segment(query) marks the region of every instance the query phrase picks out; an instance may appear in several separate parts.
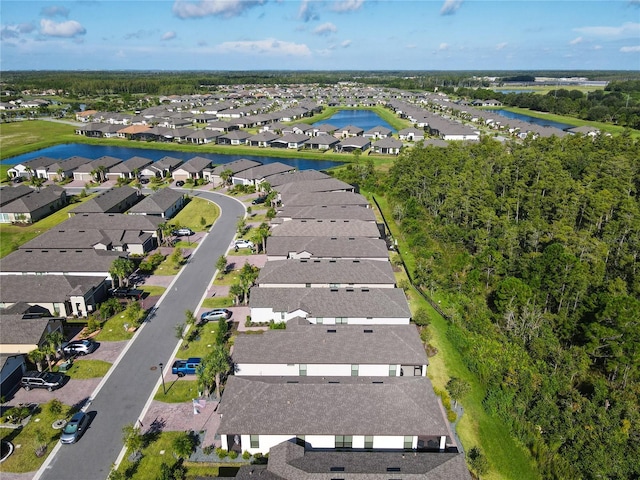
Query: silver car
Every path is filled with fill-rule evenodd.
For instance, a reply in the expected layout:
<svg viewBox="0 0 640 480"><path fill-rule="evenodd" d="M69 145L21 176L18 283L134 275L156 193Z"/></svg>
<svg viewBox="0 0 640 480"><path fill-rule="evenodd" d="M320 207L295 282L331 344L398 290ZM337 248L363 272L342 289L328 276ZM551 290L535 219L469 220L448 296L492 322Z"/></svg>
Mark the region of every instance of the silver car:
<svg viewBox="0 0 640 480"><path fill-rule="evenodd" d="M60 439L62 444L71 444L76 442L82 435L88 426L89 416L84 412L80 411L73 415L72 417L63 429Z"/></svg>

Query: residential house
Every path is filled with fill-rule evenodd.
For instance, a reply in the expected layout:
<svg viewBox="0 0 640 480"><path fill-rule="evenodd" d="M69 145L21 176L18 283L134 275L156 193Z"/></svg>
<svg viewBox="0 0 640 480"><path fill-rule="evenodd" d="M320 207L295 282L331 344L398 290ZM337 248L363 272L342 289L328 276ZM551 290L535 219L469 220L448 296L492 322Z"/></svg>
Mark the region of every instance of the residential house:
<svg viewBox="0 0 640 480"><path fill-rule="evenodd" d="M279 260L291 258L332 258L355 259L368 259L387 262L389 258L386 242L381 239L374 239L363 237L267 237L267 260Z"/></svg>
<svg viewBox="0 0 640 480"><path fill-rule="evenodd" d="M335 450L306 448L304 438L298 438L282 442L270 448L267 465L261 464L243 465L235 475L235 480L253 480L257 478L264 480L324 480L337 478L344 479L388 480L392 478L401 478L407 480L471 480L471 476L466 465L465 454L452 451L457 449L450 448L445 452L418 451L414 450L409 454L404 450L389 450L385 451L366 449ZM371 445L373 439L369 437L370 443L365 439L365 446Z"/></svg>
<svg viewBox="0 0 640 480"><path fill-rule="evenodd" d="M277 187L286 184L294 182L334 178L329 175L320 171L311 169L312 170L303 170L283 173L270 176L269 182L272 187Z"/></svg>
<svg viewBox="0 0 640 480"><path fill-rule="evenodd" d="M241 130L234 130L222 135L217 138L217 143L223 145L243 145L247 143L249 138L253 135L245 131Z"/></svg>
<svg viewBox="0 0 640 480"><path fill-rule="evenodd" d="M376 217L373 209L356 206L352 206L348 205L342 206L314 206L292 207L277 207L277 215L272 221L272 223L282 223L283 221L307 219L308 220L359 220L376 223Z"/></svg>
<svg viewBox="0 0 640 480"><path fill-rule="evenodd" d="M371 144L371 139L369 138L358 136L348 136L342 140L334 147L337 152L342 152L347 153L352 152L356 150L364 151L370 148Z"/></svg>
<svg viewBox="0 0 640 480"><path fill-rule="evenodd" d="M217 143L217 139L222 135L222 133L205 129L199 129L189 134L185 139L190 142L196 144L202 144Z"/></svg>
<svg viewBox="0 0 640 480"><path fill-rule="evenodd" d="M28 194L21 196L13 201L0 207L0 223L33 223L53 213L67 204L66 190L61 187L55 185L51 185L37 190L31 190Z"/></svg>
<svg viewBox="0 0 640 480"><path fill-rule="evenodd" d="M68 317L87 317L89 313L96 311L98 303L107 298L108 294L108 286L104 276L39 275L7 275L2 278L2 288L0 292L0 308L7 308L21 302L33 306L37 306L47 310L57 316Z"/></svg>
<svg viewBox="0 0 640 480"><path fill-rule="evenodd" d="M9 395L20 386L20 381L23 375L27 371L27 367L24 354L0 354L0 396L6 399L10 399Z"/></svg>
<svg viewBox="0 0 640 480"><path fill-rule="evenodd" d="M131 215L142 215L157 216L167 220L172 217L183 208L185 201L185 194L170 188L165 188L157 191L146 197L141 201L126 212Z"/></svg>
<svg viewBox="0 0 640 480"><path fill-rule="evenodd" d="M14 201L19 198L32 193L34 189L26 185L22 184L14 187L8 186L0 188L0 208Z"/></svg>
<svg viewBox="0 0 640 480"><path fill-rule="evenodd" d="M392 134L392 129L382 126L376 126L364 132L361 136L368 137L374 139L381 139L390 137Z"/></svg>
<svg viewBox="0 0 640 480"><path fill-rule="evenodd" d="M173 157L165 156L144 168L140 172L141 176L146 177L156 177L163 178L170 177L172 173L178 166L182 165L183 160Z"/></svg>
<svg viewBox="0 0 640 480"><path fill-rule="evenodd" d="M313 180L303 180L287 183L273 188L281 194L286 194L320 192L355 192L355 187L338 179L329 177L328 178Z"/></svg>
<svg viewBox="0 0 640 480"><path fill-rule="evenodd" d="M280 138L278 134L268 131L263 131L259 133L254 135L253 135L247 139L247 145L255 147L267 147L271 146L272 142Z"/></svg>
<svg viewBox="0 0 640 480"><path fill-rule="evenodd" d="M325 135L334 136L338 130L338 127L336 127L330 124L326 123L313 128L314 136L321 136Z"/></svg>
<svg viewBox="0 0 640 480"><path fill-rule="evenodd" d="M140 140L144 138L146 133L153 127L151 125L143 124L135 124L119 129L117 133L118 137L124 138L132 140Z"/></svg>
<svg viewBox="0 0 640 480"><path fill-rule="evenodd" d="M32 316L28 314L0 314L0 331L2 331L2 337L0 341L0 354L26 354L38 348L44 344L46 335L55 332L63 333L63 328L62 319L49 317Z"/></svg>
<svg viewBox="0 0 640 480"><path fill-rule="evenodd" d="M88 214L78 214L69 218L51 231L66 231L89 232L93 230L112 231L118 232L109 236L112 238L117 235L118 238L127 238L131 243L133 235L139 239L140 246L147 245L147 233L153 240L154 247L161 243L162 235L160 229L160 225L164 223L164 219L158 216L146 215L132 215L117 213L104 214L98 213L92 213ZM41 237L47 234L42 234L25 245L30 245ZM80 243L74 245L80 248L88 248ZM96 248L105 249L99 244ZM65 241L72 242L70 238ZM46 248L44 243L40 246Z"/></svg>
<svg viewBox="0 0 640 480"><path fill-rule="evenodd" d="M338 377L359 376L379 377L426 376L428 361L424 346L415 325L381 325L369 326L347 325L312 325L304 320L297 322L293 320L287 324L287 330L270 330L261 335L236 335L232 355L235 376L331 376Z"/></svg>
<svg viewBox="0 0 640 480"><path fill-rule="evenodd" d="M313 449L425 450L443 453L449 445L455 445L438 399L428 378L422 377L299 377L295 380L289 378L230 376L227 381L218 411L221 417L217 432L220 436L222 449L267 454L269 450L282 442L296 439ZM339 471L322 478L344 478Z"/></svg>
<svg viewBox="0 0 640 480"><path fill-rule="evenodd" d="M304 147L306 143L310 138L308 135L300 133L287 133L281 137L272 141L270 144L271 147L276 148L299 149Z"/></svg>
<svg viewBox="0 0 640 480"><path fill-rule="evenodd" d="M398 155L403 145L402 141L391 137L387 138L384 138L373 143L372 148L374 153Z"/></svg>
<svg viewBox="0 0 640 480"><path fill-rule="evenodd" d="M252 321L257 323L270 322L286 322L297 317L302 317L315 324L353 324L364 325L387 324L409 324L411 313L403 290L398 288L303 288L274 288L252 287L250 293L249 305Z"/></svg>
<svg viewBox="0 0 640 480"><path fill-rule="evenodd" d="M395 288L397 283L390 263L371 260L349 259L288 259L267 261L261 270L255 284L262 288L339 288L343 287L358 288Z"/></svg>
<svg viewBox="0 0 640 480"><path fill-rule="evenodd" d="M343 138L351 137L362 136L364 132L364 129L353 125L348 125L337 129L336 132L337 135Z"/></svg>
<svg viewBox="0 0 640 480"><path fill-rule="evenodd" d="M143 157L135 156L112 167L106 175L108 179L117 179L122 178L128 180L132 180L140 176L140 172L145 168L152 164L153 160Z"/></svg>
<svg viewBox="0 0 640 480"><path fill-rule="evenodd" d="M106 175L112 167L122 162L122 160L114 157L104 156L78 167L73 172L74 180L79 180L87 182L97 180L100 182L106 180Z"/></svg>
<svg viewBox="0 0 640 480"><path fill-rule="evenodd" d="M69 216L74 215L88 213L123 213L139 201L142 197L140 193L135 189L126 185L121 187L116 187L108 189L100 193L95 197L81 204L77 207L70 211Z"/></svg>
<svg viewBox="0 0 640 480"><path fill-rule="evenodd" d="M78 156L73 156L63 160L58 161L55 163L50 165L47 174L47 178L50 182L55 180L60 181L66 178L73 178L73 172L78 168L90 162L91 160L87 158Z"/></svg>
<svg viewBox="0 0 640 480"><path fill-rule="evenodd" d="M336 145L340 143L340 140L336 138L331 135L319 135L311 138L305 143L305 147L314 150L330 150L336 147Z"/></svg>
<svg viewBox="0 0 640 480"><path fill-rule="evenodd" d="M399 138L401 140L415 142L419 141L424 140L425 136L424 130L412 127L408 127L403 129L398 132Z"/></svg>
<svg viewBox="0 0 640 480"><path fill-rule="evenodd" d="M281 204L286 207L292 206L321 206L344 205L351 205L369 208L369 201L362 195L350 192L314 192L310 193L305 193L285 194L281 195Z"/></svg>
<svg viewBox="0 0 640 480"><path fill-rule="evenodd" d="M30 178L33 174L39 178L46 178L47 167L57 162L53 158L42 156L39 157L16 164L11 167L7 170L7 175L11 178L21 177Z"/></svg>
<svg viewBox="0 0 640 480"><path fill-rule="evenodd" d="M204 170L211 166L211 160L203 157L198 156L192 158L175 169L172 173L172 178L176 181L180 180L185 181L190 179L192 180L205 179Z"/></svg>
<svg viewBox="0 0 640 480"><path fill-rule="evenodd" d="M231 178L232 184L237 185L253 185L257 188L264 181L269 182L268 178L271 176L287 172L292 172L296 170L296 167L279 162L274 162L266 164L260 165L243 170L234 174Z"/></svg>
<svg viewBox="0 0 640 480"><path fill-rule="evenodd" d="M283 236L304 237L358 237L381 238L381 232L377 225L367 221L343 219L342 220L330 219L320 219L306 220L303 219L299 220L290 220L277 225L273 225L271 229L271 237Z"/></svg>

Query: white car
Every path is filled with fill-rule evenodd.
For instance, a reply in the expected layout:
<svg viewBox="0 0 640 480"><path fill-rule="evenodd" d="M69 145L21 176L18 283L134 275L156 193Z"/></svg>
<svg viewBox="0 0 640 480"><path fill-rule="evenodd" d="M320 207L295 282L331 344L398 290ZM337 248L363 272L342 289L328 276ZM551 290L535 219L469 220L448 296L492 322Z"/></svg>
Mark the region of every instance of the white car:
<svg viewBox="0 0 640 480"><path fill-rule="evenodd" d="M239 249L242 248L248 248L253 249L254 247L254 243L250 241L242 239L239 239L234 242L232 246Z"/></svg>
<svg viewBox="0 0 640 480"><path fill-rule="evenodd" d="M187 228L181 228L176 230L172 233L176 236L190 236L194 234L194 233L191 229Z"/></svg>

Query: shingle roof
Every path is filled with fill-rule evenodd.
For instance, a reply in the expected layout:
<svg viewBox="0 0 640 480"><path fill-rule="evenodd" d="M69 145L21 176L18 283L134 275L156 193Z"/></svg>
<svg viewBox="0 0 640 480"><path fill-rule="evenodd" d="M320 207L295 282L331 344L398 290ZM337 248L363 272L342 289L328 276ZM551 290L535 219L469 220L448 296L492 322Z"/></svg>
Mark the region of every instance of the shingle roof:
<svg viewBox="0 0 640 480"><path fill-rule="evenodd" d="M274 187L274 189L281 193L288 193L323 192L353 191L354 187L351 185L338 179L332 178L323 178L325 179L309 180L302 180L289 183Z"/></svg>
<svg viewBox="0 0 640 480"><path fill-rule="evenodd" d="M75 250L67 249L21 249L11 253L0 260L0 271L7 272L108 272L114 260L120 256L127 257L122 252L102 251L90 249Z"/></svg>
<svg viewBox="0 0 640 480"><path fill-rule="evenodd" d="M71 211L76 214L81 213L105 213L117 207L122 202L126 200L135 198L139 193L132 187L125 185L126 186L110 188L101 193L97 196L81 204Z"/></svg>
<svg viewBox="0 0 640 480"><path fill-rule="evenodd" d="M218 433L222 434L301 435L420 435L427 436L448 434L448 428L428 377L298 377L294 380L275 377L250 377L230 376L227 381L219 410L221 417Z"/></svg>
<svg viewBox="0 0 640 480"><path fill-rule="evenodd" d="M2 333L2 344L28 345L37 345L52 318L48 317L42 318L38 318L24 319L22 314L16 315L0 315L0 330Z"/></svg>
<svg viewBox="0 0 640 480"><path fill-rule="evenodd" d="M2 212L11 213L26 213L33 212L38 209L61 199L65 192L63 188L56 185L51 185L36 191L38 190L32 190L27 195L21 196L13 201L0 207Z"/></svg>
<svg viewBox="0 0 640 480"><path fill-rule="evenodd" d="M102 229L107 230L112 229L129 230L156 231L159 225L164 222L164 219L158 217L137 215L130 215L119 213L86 213L72 216L56 227L59 230L74 230Z"/></svg>
<svg viewBox="0 0 640 480"><path fill-rule="evenodd" d="M368 200L362 195L350 192L314 192L310 193L282 194L282 206L308 206L312 205L316 206L329 205L352 205L369 206Z"/></svg>
<svg viewBox="0 0 640 480"><path fill-rule="evenodd" d="M398 288L341 289L307 288L267 288L253 287L250 291L249 307L254 308L270 308L277 312L293 312L297 310L303 310L311 317L334 318L338 317L351 318L390 318L409 319L411 314L404 291Z"/></svg>
<svg viewBox="0 0 640 480"><path fill-rule="evenodd" d="M14 187L9 186L0 188L0 206L8 204L23 196L30 194L35 190L26 185L22 184Z"/></svg>
<svg viewBox="0 0 640 480"><path fill-rule="evenodd" d="M351 220L345 219L333 220L316 219L312 220L291 220L278 225L274 225L271 230L271 236L305 236L346 237L359 237L380 238L380 232L375 224L359 220Z"/></svg>
<svg viewBox="0 0 640 480"><path fill-rule="evenodd" d="M386 242L381 239L375 239L364 237L355 238L343 237L267 237L267 254L270 256L286 256L291 253L296 254L307 252L313 257L320 258L381 258L388 259L388 253Z"/></svg>
<svg viewBox="0 0 640 480"><path fill-rule="evenodd" d="M281 219L343 219L360 220L372 222L376 221L375 213L372 209L359 206L345 205L347 206L314 206L292 207L279 207L276 218Z"/></svg>
<svg viewBox="0 0 640 480"><path fill-rule="evenodd" d="M289 259L287 260L273 260L266 262L260 272L255 284L262 286L273 284L334 284L395 285L395 277L390 263L375 260L311 259Z"/></svg>
<svg viewBox="0 0 640 480"><path fill-rule="evenodd" d="M13 303L23 301L35 303L48 302L62 302L69 298L71 294L81 295L97 287L104 282L106 277L58 275L2 275L0 279L0 302Z"/></svg>
<svg viewBox="0 0 640 480"><path fill-rule="evenodd" d="M270 186L275 187L294 182L314 180L332 178L328 174L315 170L303 170L301 171L289 172L273 175L269 180Z"/></svg>
<svg viewBox="0 0 640 480"><path fill-rule="evenodd" d="M215 175L220 175L220 173L226 170L230 170L234 174L248 169L254 167L261 165L261 162L245 159L239 159L232 162L226 163L215 167L212 172Z"/></svg>
<svg viewBox="0 0 640 480"><path fill-rule="evenodd" d="M288 325L286 330L269 330L260 335L236 335L232 356L235 364L259 364L383 364L428 365L428 359L415 325L377 325L373 326L351 325Z"/></svg>
<svg viewBox="0 0 640 480"><path fill-rule="evenodd" d="M250 180L260 180L268 177L274 175L289 171L295 170L295 167L279 162L275 162L267 164L261 165L244 170L241 171L234 175L235 177Z"/></svg>
<svg viewBox="0 0 640 480"><path fill-rule="evenodd" d="M176 190L169 188L163 188L146 197L140 202L128 210L128 213L136 213L159 214L163 213L182 198L184 194Z"/></svg>

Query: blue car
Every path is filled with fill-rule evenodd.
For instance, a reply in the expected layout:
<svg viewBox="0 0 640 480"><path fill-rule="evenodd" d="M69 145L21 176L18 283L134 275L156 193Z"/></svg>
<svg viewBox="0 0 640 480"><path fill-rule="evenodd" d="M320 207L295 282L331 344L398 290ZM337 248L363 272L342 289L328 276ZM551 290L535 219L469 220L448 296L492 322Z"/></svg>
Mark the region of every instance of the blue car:
<svg viewBox="0 0 640 480"><path fill-rule="evenodd" d="M84 412L80 411L75 414L65 426L62 432L60 439L62 444L71 444L76 442L82 435L88 426L89 420L89 416Z"/></svg>
<svg viewBox="0 0 640 480"><path fill-rule="evenodd" d="M185 375L192 375L196 374L196 371L201 362L201 358L197 357L193 357L186 360L177 360L173 363L172 368L172 373L181 377Z"/></svg>

